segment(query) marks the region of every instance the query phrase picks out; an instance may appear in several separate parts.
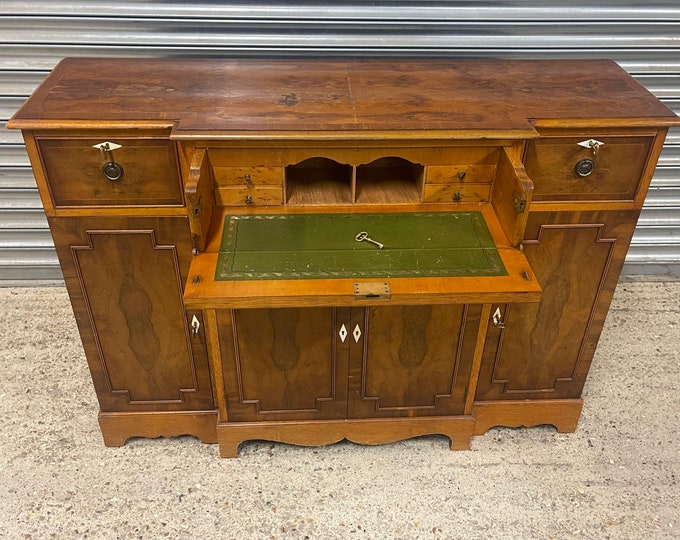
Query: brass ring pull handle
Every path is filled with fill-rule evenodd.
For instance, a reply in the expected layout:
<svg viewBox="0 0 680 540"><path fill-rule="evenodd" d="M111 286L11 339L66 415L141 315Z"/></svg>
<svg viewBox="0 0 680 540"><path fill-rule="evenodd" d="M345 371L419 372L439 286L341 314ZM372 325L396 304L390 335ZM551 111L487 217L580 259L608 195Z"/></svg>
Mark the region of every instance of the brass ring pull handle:
<svg viewBox="0 0 680 540"><path fill-rule="evenodd" d="M113 150L120 148L122 146L108 141L93 145L93 148L97 148L101 151L105 161L102 167L102 172L109 181L118 181L123 177L124 171L123 166L114 160L113 154Z"/></svg>
<svg viewBox="0 0 680 540"><path fill-rule="evenodd" d="M595 161L589 158L585 158L577 162L575 166L574 170L577 176L582 177L586 177L590 175L593 171L595 167Z"/></svg>
<svg viewBox="0 0 680 540"><path fill-rule="evenodd" d="M113 181L117 181L121 179L124 173L123 167L118 163L113 161L105 163L102 167L102 171L104 175L108 180Z"/></svg>

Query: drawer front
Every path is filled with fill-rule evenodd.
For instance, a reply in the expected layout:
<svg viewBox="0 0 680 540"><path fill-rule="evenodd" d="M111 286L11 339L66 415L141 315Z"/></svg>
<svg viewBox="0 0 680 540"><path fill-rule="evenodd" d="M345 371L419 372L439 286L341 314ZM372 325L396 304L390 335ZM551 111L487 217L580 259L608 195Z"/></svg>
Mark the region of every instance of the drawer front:
<svg viewBox="0 0 680 540"><path fill-rule="evenodd" d="M45 139L37 140L55 207L123 205L121 206L180 206L184 204L181 184L178 173L175 147L172 142L162 139L128 139L118 138L102 139ZM102 152L92 146L107 141L122 146L112 151L113 160L122 167L122 176L116 180L107 179L103 171L103 166L107 161Z"/></svg>
<svg viewBox="0 0 680 540"><path fill-rule="evenodd" d="M535 187L533 201L607 200L618 201L630 201L634 200L653 140L653 137L594 137L604 143L595 154L590 148L585 148L577 143L590 139L585 137L546 138L532 141L528 144L525 160L525 168ZM580 176L576 171L577 164L583 160L593 160L592 172L586 176Z"/></svg>
<svg viewBox="0 0 680 540"><path fill-rule="evenodd" d="M283 191L281 187L261 187L249 188L245 187L221 187L215 190L216 205L222 206L273 205L283 205Z"/></svg>
<svg viewBox="0 0 680 540"><path fill-rule="evenodd" d="M253 185L282 185L283 181L283 167L214 167L213 171L214 173L215 181L218 186Z"/></svg>
<svg viewBox="0 0 680 540"><path fill-rule="evenodd" d="M426 182L435 184L467 182L474 183L491 183L493 179L495 171L495 165L470 165L460 164L462 165L442 166L431 166L427 167Z"/></svg>
<svg viewBox="0 0 680 540"><path fill-rule="evenodd" d="M489 202L491 184L465 184L461 183L455 184L425 184L423 200L427 203L448 203L457 202L466 203Z"/></svg>

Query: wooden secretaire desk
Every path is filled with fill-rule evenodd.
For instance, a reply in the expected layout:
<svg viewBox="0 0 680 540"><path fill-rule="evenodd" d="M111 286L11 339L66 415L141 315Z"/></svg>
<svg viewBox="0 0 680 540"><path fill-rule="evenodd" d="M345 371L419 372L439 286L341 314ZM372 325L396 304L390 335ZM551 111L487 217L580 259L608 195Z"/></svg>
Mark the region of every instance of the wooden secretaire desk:
<svg viewBox="0 0 680 540"><path fill-rule="evenodd" d="M582 408L581 393L617 280L667 131L679 119L614 63L607 61L361 61L68 59L60 63L8 125L22 129L71 299L100 405L99 420L106 445L121 445L129 438L193 434L205 442L219 442L222 456L234 456L243 440L264 439L306 445L328 444L344 438L373 445L433 432L449 436L455 449L469 448L471 436L497 426L553 424L561 431L574 431Z"/></svg>

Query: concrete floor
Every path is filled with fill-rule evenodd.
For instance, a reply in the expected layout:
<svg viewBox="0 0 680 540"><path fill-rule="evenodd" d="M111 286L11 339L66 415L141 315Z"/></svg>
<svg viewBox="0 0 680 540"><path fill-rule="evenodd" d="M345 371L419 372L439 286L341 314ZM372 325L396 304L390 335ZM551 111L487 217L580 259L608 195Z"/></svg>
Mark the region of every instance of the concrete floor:
<svg viewBox="0 0 680 540"><path fill-rule="evenodd" d="M118 449L103 447L96 420L97 404L64 288L0 288L0 335L4 345L0 354L0 491L0 537L14 539L78 538L361 539L663 539L680 538L680 425L678 421L680 356L680 282L625 281L619 285L584 394L584 411L576 434L558 434L550 427L527 429L495 429L473 440L470 452L451 452L444 437L427 437L376 447L362 447L345 442L323 448L302 448L279 444L253 442L242 445L240 459L219 459L216 445L204 445L191 437L151 440L136 439Z"/></svg>

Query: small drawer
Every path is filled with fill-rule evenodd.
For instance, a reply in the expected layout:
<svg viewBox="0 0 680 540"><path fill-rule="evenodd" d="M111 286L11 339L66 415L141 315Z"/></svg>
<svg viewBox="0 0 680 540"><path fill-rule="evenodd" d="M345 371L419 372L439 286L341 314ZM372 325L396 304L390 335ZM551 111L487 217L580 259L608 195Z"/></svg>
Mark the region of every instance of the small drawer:
<svg viewBox="0 0 680 540"><path fill-rule="evenodd" d="M424 191L423 201L430 203L450 203L455 202L468 203L489 202L491 184L465 184L461 183L455 184L451 183L449 184L425 184Z"/></svg>
<svg viewBox="0 0 680 540"><path fill-rule="evenodd" d="M600 136L592 138L603 143L595 154L592 149L581 146L579 142L587 141L591 138L587 135L581 137L547 138L531 141L528 145L524 162L527 173L534 183L533 201L607 200L618 201L634 201L644 168L654 138L645 136L631 137ZM576 172L578 163L582 164L581 174L588 174L583 177Z"/></svg>
<svg viewBox="0 0 680 540"><path fill-rule="evenodd" d="M470 165L460 164L462 165L442 166L427 166L426 182L435 184L467 182L474 183L491 183L493 179L495 171L495 165Z"/></svg>
<svg viewBox="0 0 680 540"><path fill-rule="evenodd" d="M220 187L215 190L215 197L217 206L236 206L259 205L266 205L270 206L283 204L283 191L282 187L273 186L271 187L259 187L249 188L244 186L242 187Z"/></svg>
<svg viewBox="0 0 680 540"><path fill-rule="evenodd" d="M92 206L180 206L184 204L182 188L177 168L175 147L172 142L162 139L129 139L113 137L92 139L54 139L44 138L37 141L55 207ZM120 167L117 179L108 179L102 168L112 158ZM105 158L103 153L93 146L107 141L120 146Z"/></svg>
<svg viewBox="0 0 680 540"><path fill-rule="evenodd" d="M214 167L213 170L215 181L218 186L227 186L244 185L249 186L256 185L282 185L283 181L283 167Z"/></svg>

